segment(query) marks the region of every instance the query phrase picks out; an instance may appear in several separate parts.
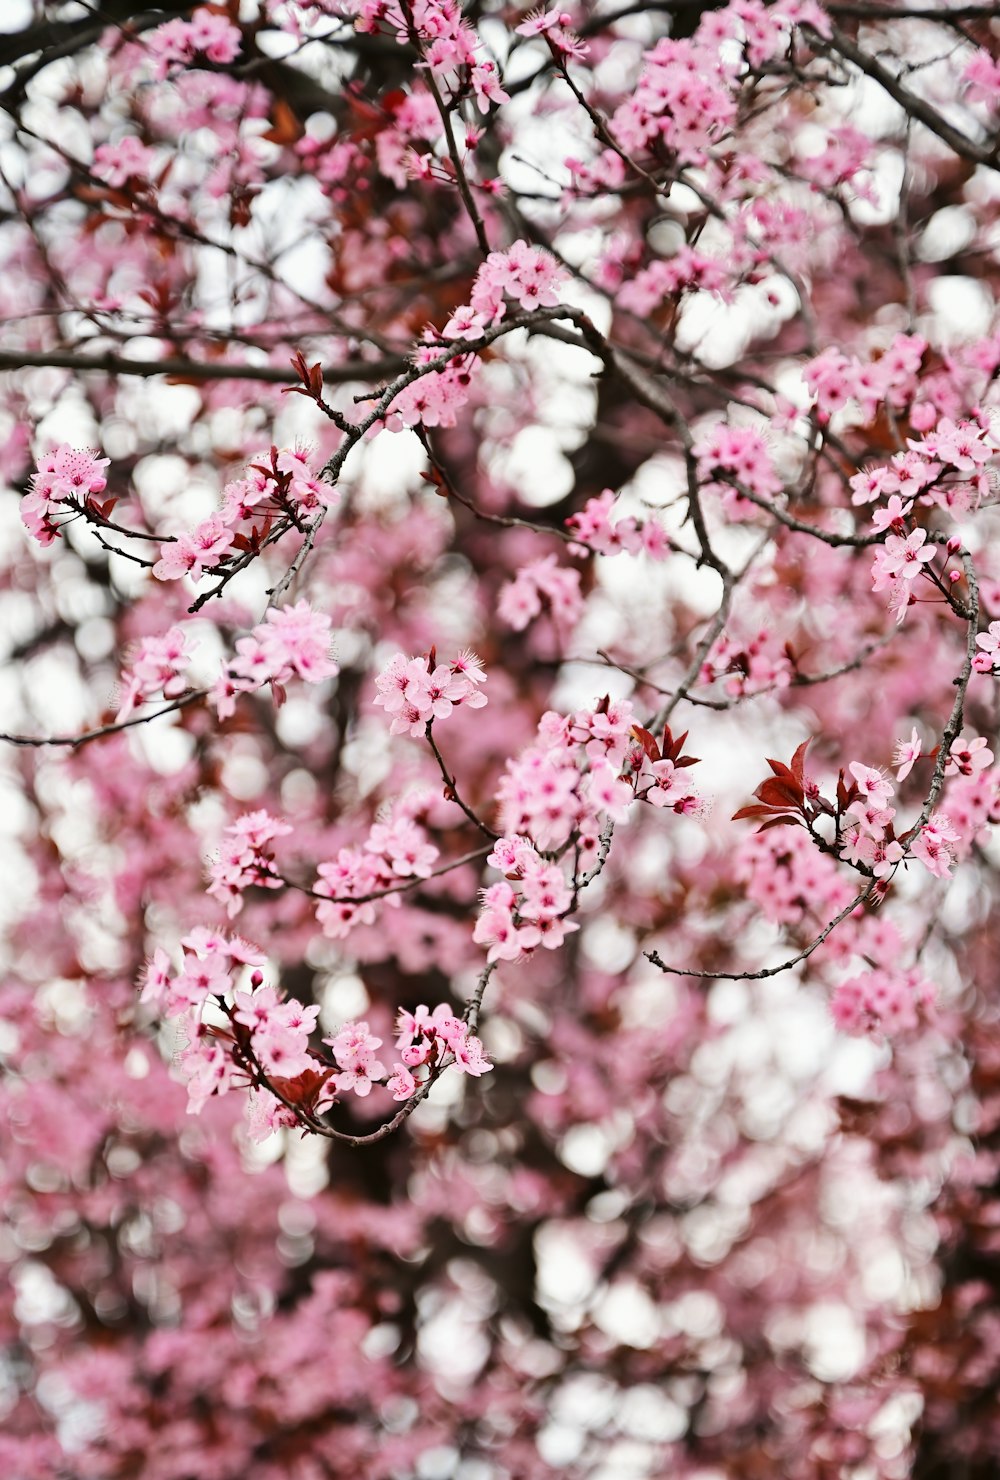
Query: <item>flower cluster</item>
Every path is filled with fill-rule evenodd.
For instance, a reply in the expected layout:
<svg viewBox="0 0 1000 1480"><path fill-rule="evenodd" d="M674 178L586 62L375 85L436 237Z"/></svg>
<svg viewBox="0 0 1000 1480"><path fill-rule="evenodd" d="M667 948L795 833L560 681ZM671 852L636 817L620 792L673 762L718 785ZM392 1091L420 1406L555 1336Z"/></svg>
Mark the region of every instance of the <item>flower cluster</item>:
<svg viewBox="0 0 1000 1480"><path fill-rule="evenodd" d="M610 131L619 146L634 157L660 149L684 164L703 164L708 156L708 146L726 134L736 118L737 103L731 78L727 75L718 45L702 45L699 40L663 39L644 55L642 70L629 98L620 104L611 118Z"/></svg>
<svg viewBox="0 0 1000 1480"><path fill-rule="evenodd" d="M99 145L95 151L92 169L94 175L115 189L124 187L131 181L136 182L152 175L156 158L155 152L146 145L134 134L127 134L116 141Z"/></svg>
<svg viewBox="0 0 1000 1480"><path fill-rule="evenodd" d="M462 15L456 0L415 0L405 8L392 0L350 0L343 8L355 14L357 30L376 33L386 24L394 26L402 43L415 35L421 46L424 65L433 72L439 83L445 84L453 93L471 92L480 113L487 113L491 103L505 103L510 99L501 86L495 62L477 57L478 36Z"/></svg>
<svg viewBox="0 0 1000 1480"><path fill-rule="evenodd" d="M908 842L906 851L896 838L893 827L896 810L891 804L895 788L881 772L854 761L848 768L854 778L857 795L845 809L845 828L841 840L841 857L853 864L862 863L878 880L887 878L907 852L922 863L932 875L943 878L950 877L961 835L949 816L936 812ZM987 769L994 759L985 739L960 737L951 745L944 771L946 777L972 777ZM920 750L919 738L915 730L912 741L897 747L898 777L906 777Z"/></svg>
<svg viewBox="0 0 1000 1480"><path fill-rule="evenodd" d="M492 1069L480 1039L471 1033L467 1021L454 1016L446 1004L438 1004L431 1013L425 1005L418 1006L413 1013L401 1009L397 1019L395 1045L400 1061L394 1064L394 1073L387 1086L396 1100L407 1100L421 1084L413 1071L422 1069L433 1073L452 1061L458 1072L478 1077Z"/></svg>
<svg viewBox="0 0 1000 1480"><path fill-rule="evenodd" d="M831 346L805 364L802 378L815 399L817 412L821 420L826 420L853 400L858 404L865 423L874 419L879 405L886 403L898 412L910 405L917 391L917 380L928 342L919 336L898 334L880 357L873 360L862 360Z"/></svg>
<svg viewBox="0 0 1000 1480"><path fill-rule="evenodd" d="M388 905L399 906L400 896L392 890L403 881L430 877L440 852L429 840L425 830L401 809L389 822L374 823L363 846L342 847L338 851L336 860L318 865L315 894L326 897L317 908L317 918L326 936L332 939L344 939L356 925L372 925L376 918L376 901L383 897Z"/></svg>
<svg viewBox="0 0 1000 1480"><path fill-rule="evenodd" d="M145 43L148 53L154 60L156 77L163 80L173 68L188 66L198 55L217 65L224 66L234 61L238 55L242 44L242 36L238 27L216 10L205 7L195 10L189 20L179 19L170 20L150 32Z"/></svg>
<svg viewBox="0 0 1000 1480"><path fill-rule="evenodd" d="M540 852L558 850L572 837L577 874L592 866L598 855L602 819L623 820L633 799L645 800L657 808L670 808L678 814L701 812L703 803L681 777L694 758L681 755L685 735L676 742L667 729L662 750L653 736L633 722L632 705L626 700L613 702L606 696L595 707L564 717L550 711L541 718L536 742L508 763L498 788L500 825L505 836L527 838Z"/></svg>
<svg viewBox="0 0 1000 1480"><path fill-rule="evenodd" d="M558 565L555 555L548 555L519 569L514 579L501 588L497 602L497 616L515 630L522 631L547 608L556 624L568 629L576 623L584 607L580 589L580 573L576 570Z"/></svg>
<svg viewBox="0 0 1000 1480"><path fill-rule="evenodd" d="M748 897L767 920L780 925L797 926L813 913L816 920L831 918L850 901L853 891L848 881L841 876L833 860L819 852L805 831L790 827L782 827L773 831L754 833L740 844L737 865L738 876L744 880Z"/></svg>
<svg viewBox="0 0 1000 1480"><path fill-rule="evenodd" d="M725 43L738 42L742 57L733 69L759 69L788 48L790 30L795 26L807 25L824 37L830 34L830 20L816 0L786 0L782 3L767 4L762 0L734 0L720 11L707 13L699 26L697 34L699 40L724 48L724 54L730 56L732 48Z"/></svg>
<svg viewBox="0 0 1000 1480"><path fill-rule="evenodd" d="M699 672L699 682L707 684L723 678L726 693L734 698L789 687L793 676L793 668L786 648L776 633L767 628L760 628L751 638L743 639L733 630L720 636L712 646Z"/></svg>
<svg viewBox="0 0 1000 1480"><path fill-rule="evenodd" d="M798 171L820 190L828 192L849 182L853 187L856 196L876 205L877 195L871 178L873 148L872 139L850 126L829 129L825 146L820 152L801 157L797 164Z"/></svg>
<svg viewBox="0 0 1000 1480"><path fill-rule="evenodd" d="M863 864L878 880L888 877L904 856L903 847L895 838L892 826L896 811L889 803L895 792L892 784L882 772L853 761L849 767L859 794L846 808L847 824L841 838L841 857L853 864Z"/></svg>
<svg viewBox="0 0 1000 1480"><path fill-rule="evenodd" d="M995 457L999 444L993 433L988 419L954 421L944 416L921 440L908 439L908 447L926 460L938 463L972 483L980 497L987 497L991 491L991 485L984 471L985 465Z"/></svg>
<svg viewBox="0 0 1000 1480"><path fill-rule="evenodd" d="M159 558L152 571L159 580L178 580L187 575L196 581L207 571L228 566L232 561L253 555L289 529L301 530L323 510L334 506L339 498L335 488L322 480L311 466L307 452L297 448L280 451L275 446L249 465L244 476L225 485L221 510L199 524L195 529L162 544Z"/></svg>
<svg viewBox="0 0 1000 1480"><path fill-rule="evenodd" d="M253 1126L262 1131L297 1123L296 1107L317 1115L330 1107L338 1094L350 1092L366 1098L375 1083L385 1080L388 1071L375 1055L382 1044L365 1022L350 1022L322 1042L332 1049L332 1063L309 1046L320 1008L284 998L276 988L263 984L264 954L242 939L199 928L183 939L183 969L174 976L167 952L158 949L146 969L141 999L183 1023L188 1040L178 1059L187 1084L189 1113L198 1113L210 1097L238 1088L255 1088L249 1109ZM442 1003L431 1014L426 1007L399 1013L395 1046L400 1059L386 1085L396 1100L408 1100L424 1080L452 1064L459 1072L478 1077L492 1068L480 1040ZM248 990L239 983L238 974L250 967ZM427 1071L420 1080L413 1071Z"/></svg>
<svg viewBox="0 0 1000 1480"><path fill-rule="evenodd" d="M283 685L294 676L315 684L338 674L338 666L330 656L331 622L327 615L314 611L303 601L294 605L268 611L264 621L256 626L248 636L236 641L237 656L225 667L210 692L210 699L215 704L219 718L223 720L234 713L236 696L253 691L270 682L278 702L283 698Z"/></svg>
<svg viewBox="0 0 1000 1480"><path fill-rule="evenodd" d="M440 1004L431 1012L422 1004L413 1013L402 1009L398 1014L394 1047L399 1056L385 1085L396 1101L409 1100L428 1078L451 1064L459 1072L478 1077L492 1069L480 1040L470 1032L468 1023L454 1015L446 1004ZM384 1041L373 1035L367 1022L348 1022L332 1037L322 1040L331 1048L337 1068L325 1086L319 1101L320 1109L332 1101L333 1093L353 1092L363 1099L369 1095L374 1084L387 1079L387 1068L376 1056ZM419 1079L413 1070L426 1071Z"/></svg>
<svg viewBox="0 0 1000 1480"><path fill-rule="evenodd" d="M589 49L572 30L574 19L571 12L557 9L549 11L540 8L528 16L526 20L515 28L515 33L530 39L542 36L552 52L561 57L581 59L588 54Z"/></svg>
<svg viewBox="0 0 1000 1480"><path fill-rule="evenodd" d="M512 836L499 839L487 861L505 874L504 880L487 888L483 894L483 908L475 926L474 937L477 943L489 945L487 961L514 960L541 945L548 949L557 949L568 934L580 927L566 918L573 905L573 893L559 864L544 861L527 837Z"/></svg>
<svg viewBox="0 0 1000 1480"><path fill-rule="evenodd" d="M182 1015L190 1009L200 1010L211 996L223 998L233 987L233 972L245 966L260 967L266 959L263 953L239 937L229 937L199 927L182 939L183 958L181 973L172 976L169 955L162 949L157 949L145 970L140 1000L151 1004L168 1016Z"/></svg>
<svg viewBox="0 0 1000 1480"><path fill-rule="evenodd" d="M824 854L833 853L878 882L877 899L884 898L897 867L912 855L935 877L950 878L953 865L987 823L993 820L998 787L990 778L968 808L959 792L961 781L976 781L994 760L985 739L959 737L951 746L942 770L946 777L959 779L948 790L949 815L938 812L897 838L895 827L894 786L882 771L854 761L838 777L835 803L823 796L817 784L803 773L805 742L796 750L791 766L769 759L771 774L755 791L757 804L741 808L734 816L760 820L760 833L781 825L781 840L758 838L746 848L747 876L753 896L769 917L790 923L799 921L802 901L823 892L831 914L847 903ZM903 782L918 760L924 759L920 734L914 727L909 741L898 743L894 756L898 781ZM791 914L773 913L770 905L787 891L778 888L778 866L793 877L790 893ZM816 831L817 821L835 819L836 847L824 842ZM787 833L786 828L803 825L809 834ZM962 816L952 818L954 800ZM839 936L841 942L851 933L845 929ZM823 891L817 890L821 878L825 879Z"/></svg>
<svg viewBox="0 0 1000 1480"><path fill-rule="evenodd" d="M410 175L409 165L412 158L414 144L418 141L433 141L441 136L443 128L439 111L432 94L425 88L415 87L412 91L396 99L390 94L383 104L391 114L392 126L379 131L375 139L376 156L380 172L388 178L401 190L405 188ZM331 148L325 151L328 159L339 144L331 140ZM357 149L346 141L338 147ZM308 141L313 149L318 147L314 141Z"/></svg>
<svg viewBox="0 0 1000 1480"><path fill-rule="evenodd" d="M974 843L982 843L988 840L991 827L1000 822L1000 781L992 771L984 770L970 774L962 774L950 781L947 796L948 818L958 834L958 841L948 844L957 859L967 857Z"/></svg>
<svg viewBox="0 0 1000 1480"><path fill-rule="evenodd" d="M830 1005L838 1029L854 1036L869 1035L877 1037L894 1034L917 1027L922 1013L926 1011L934 1001L934 987L916 967L902 973L887 969L873 969L843 981L834 990Z"/></svg>
<svg viewBox="0 0 1000 1480"><path fill-rule="evenodd" d="M707 487L721 492L723 507L732 515L752 515L756 508L750 500L741 497L733 484L738 484L761 499L770 499L781 491L781 481L775 470L770 451L762 434L753 428L719 423L698 439L693 449L697 462L698 477Z"/></svg>
<svg viewBox="0 0 1000 1480"><path fill-rule="evenodd" d="M286 823L273 817L264 808L242 816L225 830L219 858L210 865L208 894L219 899L232 919L243 907L243 890L252 886L274 889L281 887L281 880L276 873L273 853L269 845L275 838L291 834L292 828Z"/></svg>
<svg viewBox="0 0 1000 1480"><path fill-rule="evenodd" d="M895 517L904 517L912 507L912 500L933 486L942 471L940 465L928 462L912 451L896 453L889 463L864 468L858 473L851 476L852 504L857 505L869 503L881 497L898 498L899 510Z"/></svg>
<svg viewBox="0 0 1000 1480"><path fill-rule="evenodd" d="M251 993L235 991L232 1022L247 1028L252 1056L268 1076L283 1080L294 1079L312 1069L314 1061L308 1050L308 1041L319 1013L318 1005L304 1006L295 999L282 1000L274 988L261 985L258 972L250 978L254 989Z"/></svg>
<svg viewBox="0 0 1000 1480"><path fill-rule="evenodd" d="M457 308L442 331L445 339L475 340L481 338L485 330L505 317L507 299L511 300L527 311L543 306L554 307L559 303L558 289L569 276L550 253L519 240L507 250L491 252L477 272L471 293L470 303Z"/></svg>
<svg viewBox="0 0 1000 1480"><path fill-rule="evenodd" d="M457 413L467 403L474 356L455 356L442 370L426 370L396 395L385 417L386 426L391 432L417 426L451 428L457 424ZM440 348L433 344L424 344L419 347L413 358L419 368L433 363L440 358Z"/></svg>
<svg viewBox="0 0 1000 1480"><path fill-rule="evenodd" d="M932 875L942 878L950 877L955 858L954 846L959 840L959 834L947 816L935 812L910 845L910 853L922 862Z"/></svg>
<svg viewBox="0 0 1000 1480"><path fill-rule="evenodd" d="M650 314L666 298L674 299L684 291L708 291L731 297L732 277L731 266L684 243L671 258L656 260L627 281L616 296L620 306L644 317Z"/></svg>
<svg viewBox="0 0 1000 1480"><path fill-rule="evenodd" d="M183 939L182 971L172 976L168 953L158 949L146 970L141 999L156 1006L168 1018L181 1018L189 1041L178 1058L187 1083L190 1114L199 1112L208 1098L252 1083L255 1065L274 1078L292 1079L312 1066L306 1047L319 1008L304 1008L297 1002L282 1003L274 990L263 986L264 954L242 939L199 928ZM237 987L236 974L251 966L250 993ZM214 1008L211 1021L204 1016L209 1003Z"/></svg>
<svg viewBox="0 0 1000 1480"><path fill-rule="evenodd" d="M338 1071L332 1078L331 1087L341 1092L352 1091L362 1098L367 1097L374 1083L385 1077L386 1068L375 1056L383 1041L371 1033L367 1022L348 1022L333 1037L324 1039L324 1043L331 1047Z"/></svg>
<svg viewBox="0 0 1000 1480"><path fill-rule="evenodd" d="M356 925L372 925L376 918L376 908L371 896L383 894L392 887L394 876L383 860L356 847L340 848L335 860L318 865L317 872L319 877L314 889L315 894L327 897L317 908L317 919L325 935L332 939L344 939ZM393 895L388 895L389 903L393 902Z"/></svg>
<svg viewBox="0 0 1000 1480"><path fill-rule="evenodd" d="M581 747L574 737L571 720L550 712L542 717L538 727L537 741L508 763L498 788L500 827L507 836L526 836L541 850L552 850L562 846L576 832L581 850L587 856L596 851L599 826L596 807L590 804Z"/></svg>
<svg viewBox="0 0 1000 1480"><path fill-rule="evenodd" d="M95 496L105 490L107 481L103 470L109 466L109 459L99 457L95 451L75 449L66 444L61 444L38 458L35 471L30 480L30 491L21 499L20 512L22 521L29 534L43 546L49 546L58 536L61 529L56 517L85 512L100 520L107 517L115 500L100 505Z"/></svg>
<svg viewBox="0 0 1000 1480"><path fill-rule="evenodd" d="M1000 621L990 622L987 632L977 634L976 643L980 651L976 653L973 663L974 670L981 673L995 673L1000 667Z"/></svg>
<svg viewBox="0 0 1000 1480"><path fill-rule="evenodd" d="M397 653L376 678L376 704L382 706L391 717L390 733L420 737L432 721L447 719L455 707L462 705L475 709L483 707L488 700L479 687L487 678L479 661L472 653L464 653L449 664L438 664L433 648L426 657L407 659L403 653Z"/></svg>
<svg viewBox="0 0 1000 1480"><path fill-rule="evenodd" d="M122 674L122 695L116 717L118 722L128 718L139 704L159 695L169 700L177 697L188 688L186 672L191 656L188 650L190 635L185 624L174 624L164 635L146 637L140 641L132 657L130 666Z"/></svg>
<svg viewBox="0 0 1000 1480"><path fill-rule="evenodd" d="M566 519L565 524L584 549L606 555L615 555L622 552L634 555L644 552L654 559L664 559L671 549L671 542L661 522L653 517L642 521L629 515L612 523L611 516L617 497L612 489L605 489L599 496L589 499L582 510Z"/></svg>

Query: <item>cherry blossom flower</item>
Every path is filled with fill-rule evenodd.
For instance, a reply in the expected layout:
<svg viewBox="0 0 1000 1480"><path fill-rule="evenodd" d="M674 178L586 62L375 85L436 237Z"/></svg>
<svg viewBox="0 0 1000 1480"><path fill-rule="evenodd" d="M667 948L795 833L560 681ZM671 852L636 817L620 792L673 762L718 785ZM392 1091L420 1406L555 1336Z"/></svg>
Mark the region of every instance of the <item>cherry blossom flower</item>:
<svg viewBox="0 0 1000 1480"><path fill-rule="evenodd" d="M30 478L30 491L21 499L20 512L22 521L30 534L43 546L51 544L58 535L60 527L55 517L66 509L84 507L88 499L105 490L107 481L102 470L109 465L110 459L100 457L93 451L73 448L66 444L60 444L37 459L36 471Z"/></svg>
<svg viewBox="0 0 1000 1480"><path fill-rule="evenodd" d="M175 624L161 637L155 636L142 639L133 657L129 669L123 673L123 691L115 721L120 721L132 714L138 704L160 693L166 699L176 698L189 686L186 674L190 659L188 645L191 635L185 625Z"/></svg>
<svg viewBox="0 0 1000 1480"><path fill-rule="evenodd" d="M953 844L959 841L959 832L952 826L950 819L939 813L935 813L910 845L910 853L922 862L933 875L942 878L950 877L954 860Z"/></svg>
<svg viewBox="0 0 1000 1480"><path fill-rule="evenodd" d="M857 762L851 762L848 767L862 794L879 806L885 806L894 792L894 788L882 771Z"/></svg>
<svg viewBox="0 0 1000 1480"><path fill-rule="evenodd" d="M914 726L909 741L902 741L897 743L893 758L893 765L897 767L896 778L898 783L903 781L909 774L914 764L922 755L922 741L918 731Z"/></svg>
<svg viewBox="0 0 1000 1480"><path fill-rule="evenodd" d="M977 634L976 643L980 650L974 657L974 668L980 672L993 672L1000 661L1000 621L990 622L987 632Z"/></svg>
<svg viewBox="0 0 1000 1480"><path fill-rule="evenodd" d="M487 703L487 697L479 688L486 678L478 661L472 654L464 654L453 664L431 664L431 658L409 658L398 652L376 678L375 704L382 706L391 717L390 733L420 737L430 723L447 719L458 705L478 710Z"/></svg>
<svg viewBox="0 0 1000 1480"><path fill-rule="evenodd" d="M556 622L568 627L577 621L582 611L583 604L580 592L580 574L577 570L559 566L553 554L518 570L515 580L502 587L497 600L497 612L501 619L516 630L522 630L547 607Z"/></svg>
<svg viewBox="0 0 1000 1480"><path fill-rule="evenodd" d="M994 759L994 753L989 749L987 740L983 737L970 738L963 735L954 741L950 747L948 760L945 767L945 776L963 775L968 776L984 770L991 765Z"/></svg>
<svg viewBox="0 0 1000 1480"><path fill-rule="evenodd" d="M933 545L926 545L927 534L924 529L916 529L907 538L894 534L887 535L884 546L876 551L872 569L874 590L881 590L895 578L910 582L923 573L924 566L935 558L937 547Z"/></svg>
<svg viewBox="0 0 1000 1480"><path fill-rule="evenodd" d="M288 824L269 815L265 809L246 814L226 829L219 857L209 867L210 883L207 892L224 904L230 917L235 916L243 906L243 891L252 886L273 889L281 888L281 879L276 876L273 854L267 845L277 837L289 835L293 830Z"/></svg>

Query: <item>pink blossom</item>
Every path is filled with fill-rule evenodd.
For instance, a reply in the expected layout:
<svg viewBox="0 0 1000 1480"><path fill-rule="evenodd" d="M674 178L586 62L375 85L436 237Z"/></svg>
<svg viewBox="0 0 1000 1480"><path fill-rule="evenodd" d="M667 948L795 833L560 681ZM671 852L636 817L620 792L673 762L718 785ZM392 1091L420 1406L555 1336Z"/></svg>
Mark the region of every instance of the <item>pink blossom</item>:
<svg viewBox="0 0 1000 1480"><path fill-rule="evenodd" d="M145 145L134 134L127 134L115 143L101 144L95 151L93 169L94 174L114 188L121 188L130 179L137 177L147 177L152 174L155 157L154 152Z"/></svg>
<svg viewBox="0 0 1000 1480"><path fill-rule="evenodd" d="M898 782L903 781L909 774L916 761L922 758L922 741L918 731L914 726L909 741L902 741L897 743L893 758L893 765L897 767L896 778Z"/></svg>
<svg viewBox="0 0 1000 1480"><path fill-rule="evenodd" d="M394 1072L387 1082L387 1087L396 1101L405 1101L411 1098L417 1089L417 1081L409 1069L403 1064L397 1062L394 1066Z"/></svg>
<svg viewBox="0 0 1000 1480"><path fill-rule="evenodd" d="M885 509L876 509L872 516L872 528L878 532L889 530L893 533L899 535L903 533L903 522L909 514L912 507L912 502L904 502L898 495L894 494L889 497Z"/></svg>
<svg viewBox="0 0 1000 1480"><path fill-rule="evenodd" d="M294 678L317 684L339 673L339 667L330 656L331 620L326 614L312 610L304 600L295 605L269 609L263 622L257 625L248 636L236 640L236 657L222 670L211 691L210 696L221 720L234 712L236 696L271 683L279 688Z"/></svg>
<svg viewBox="0 0 1000 1480"><path fill-rule="evenodd" d="M954 860L952 845L958 841L959 835L948 818L940 814L934 814L910 845L910 853L924 863L931 874L941 878L950 877Z"/></svg>
<svg viewBox="0 0 1000 1480"><path fill-rule="evenodd" d="M848 767L863 796L870 799L878 806L886 806L895 789L883 772L858 762L851 762Z"/></svg>
<svg viewBox="0 0 1000 1480"><path fill-rule="evenodd" d="M332 1047L335 1059L341 1071L334 1076L338 1091L352 1090L361 1097L367 1097L375 1080L383 1078L387 1072L384 1066L375 1056L375 1052L382 1044L382 1040L371 1034L367 1022L347 1023L334 1037L322 1040Z"/></svg>
<svg viewBox="0 0 1000 1480"><path fill-rule="evenodd" d="M502 104L510 101L509 96L501 86L495 63L488 61L474 63L471 69L470 76L479 113L488 114L491 104Z"/></svg>
<svg viewBox="0 0 1000 1480"><path fill-rule="evenodd" d="M394 734L409 734L416 738L423 734L428 724L448 718L455 707L482 708L488 700L479 687L486 679L475 655L463 654L454 664L438 664L432 667L430 658L408 658L398 652L376 678L375 704L382 706L391 717L390 732Z"/></svg>
<svg viewBox="0 0 1000 1480"><path fill-rule="evenodd" d="M887 535L884 547L876 552L873 574L876 578L872 588L879 591L890 578L900 578L905 581L912 581L923 572L924 565L934 559L938 551L935 545L924 545L928 535L924 529L916 529L906 538L893 534Z"/></svg>
<svg viewBox="0 0 1000 1480"><path fill-rule="evenodd" d="M968 62L962 77L972 101L985 104L992 112L1000 111L1000 62L991 57L988 51L978 48Z"/></svg>
<svg viewBox="0 0 1000 1480"><path fill-rule="evenodd" d="M920 1012L933 1001L933 988L916 967L904 972L876 969L841 982L835 990L831 1002L831 1010L838 1028L853 1035L871 1034L876 1036L899 1033L917 1027Z"/></svg>
<svg viewBox="0 0 1000 1480"><path fill-rule="evenodd" d="M952 743L944 772L945 776L963 775L968 776L984 770L992 764L994 756L985 737L976 737L970 738L962 735Z"/></svg>
<svg viewBox="0 0 1000 1480"><path fill-rule="evenodd" d="M1000 621L990 622L987 632L977 634L976 643L980 650L975 656L974 663L975 669L980 672L993 672L999 660L998 655L1000 651Z"/></svg>
<svg viewBox="0 0 1000 1480"><path fill-rule="evenodd" d="M281 880L275 869L273 854L268 845L274 839L291 833L292 829L287 823L271 817L264 809L241 817L226 830L218 858L210 864L208 893L224 904L230 917L235 916L243 906L243 891L252 886L273 889L281 888Z"/></svg>
<svg viewBox="0 0 1000 1480"><path fill-rule="evenodd" d="M191 657L187 646L191 636L184 625L174 625L161 637L149 637L142 640L132 659L130 667L122 674L123 692L116 717L118 721L127 718L140 703L160 693L166 699L177 698L188 686L186 671Z"/></svg>
<svg viewBox="0 0 1000 1480"><path fill-rule="evenodd" d="M769 499L781 491L781 483L775 471L771 457L763 436L753 428L729 426L721 423L695 445L694 452L698 462L698 476L707 483L734 481L744 485L760 498Z"/></svg>
<svg viewBox="0 0 1000 1480"><path fill-rule="evenodd" d="M501 619L516 630L522 630L545 609L550 611L555 622L569 626L578 621L583 605L580 593L580 573L575 569L559 566L555 555L549 555L519 570L515 579L501 589L497 603L497 612Z"/></svg>
<svg viewBox="0 0 1000 1480"><path fill-rule="evenodd" d="M77 509L85 505L88 498L104 491L108 484L103 471L109 464L109 459L100 457L93 451L73 448L66 444L60 444L37 459L36 471L30 478L30 490L21 501L20 510L22 521L31 535L43 545L50 545L59 533L59 527L54 517L68 506Z"/></svg>

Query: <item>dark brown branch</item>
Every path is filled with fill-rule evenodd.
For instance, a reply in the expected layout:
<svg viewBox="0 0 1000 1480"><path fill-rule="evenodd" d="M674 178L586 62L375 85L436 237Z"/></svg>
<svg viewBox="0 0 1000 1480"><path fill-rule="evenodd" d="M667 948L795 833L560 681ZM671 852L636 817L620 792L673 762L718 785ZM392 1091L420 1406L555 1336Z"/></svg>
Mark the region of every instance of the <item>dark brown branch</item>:
<svg viewBox="0 0 1000 1480"><path fill-rule="evenodd" d="M806 26L814 46L826 53L834 51L857 67L867 76L878 83L909 117L918 120L959 156L999 171L998 146L989 148L977 143L952 125L933 107L908 88L875 57L863 51L836 27L831 27L830 39L826 40L810 27Z"/></svg>
<svg viewBox="0 0 1000 1480"><path fill-rule="evenodd" d="M780 974L809 957L828 937L839 924L857 909L865 904L874 892L879 881L872 878L863 890L846 905L841 910L805 948L778 965L753 971L735 972L708 971L677 967L663 961L655 950L643 953L647 959L665 973L705 980L763 980Z"/></svg>
<svg viewBox="0 0 1000 1480"><path fill-rule="evenodd" d="M0 350L0 371L39 367L71 370L78 373L99 373L147 378L162 375L200 381L245 380L287 385L295 384L299 378L292 370L270 365L233 364L219 361L205 362L169 357L157 360L142 360L109 353L94 356L61 350L40 351ZM351 361L338 366L324 366L324 379L332 384L374 380L403 368L407 362L400 357L371 361Z"/></svg>
<svg viewBox="0 0 1000 1480"><path fill-rule="evenodd" d="M39 737L8 733L0 733L0 741L27 748L64 747L75 749L93 740L126 730L183 708L207 696L208 690L196 690L173 701L150 713L134 716L122 721L111 722L103 726L76 735Z"/></svg>
<svg viewBox="0 0 1000 1480"><path fill-rule="evenodd" d="M437 762L445 785L447 799L455 802L470 821L487 837L494 840L501 836L486 825L464 801L458 792L456 778L449 773L443 757L434 739L432 731L433 721L429 721L426 727L425 736Z"/></svg>

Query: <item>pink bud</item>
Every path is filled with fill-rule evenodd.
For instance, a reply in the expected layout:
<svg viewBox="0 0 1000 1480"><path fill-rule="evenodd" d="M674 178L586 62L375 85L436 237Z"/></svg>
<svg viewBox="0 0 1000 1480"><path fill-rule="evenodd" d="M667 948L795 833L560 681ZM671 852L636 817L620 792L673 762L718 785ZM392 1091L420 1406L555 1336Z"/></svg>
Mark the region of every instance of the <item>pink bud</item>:
<svg viewBox="0 0 1000 1480"><path fill-rule="evenodd" d="M264 977L260 969L255 969L252 973L250 979L251 985L253 989L259 988L263 983Z"/></svg>

